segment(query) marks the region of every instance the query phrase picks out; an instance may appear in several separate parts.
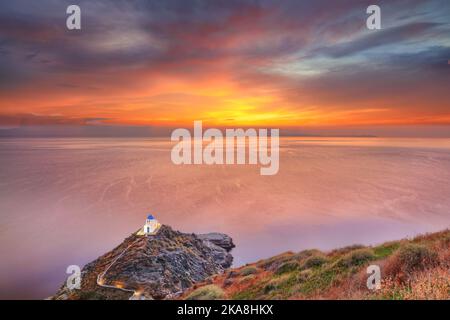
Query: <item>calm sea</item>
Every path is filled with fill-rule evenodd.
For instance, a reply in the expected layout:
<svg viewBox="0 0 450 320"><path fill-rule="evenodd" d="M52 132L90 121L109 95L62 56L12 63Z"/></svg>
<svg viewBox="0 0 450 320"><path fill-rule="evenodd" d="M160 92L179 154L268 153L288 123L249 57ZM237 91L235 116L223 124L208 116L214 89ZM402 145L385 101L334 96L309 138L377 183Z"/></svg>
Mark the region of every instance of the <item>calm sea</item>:
<svg viewBox="0 0 450 320"><path fill-rule="evenodd" d="M232 236L237 246L233 252L236 266L290 250L298 251L307 248L329 249L356 243L373 244L450 227L450 139L316 138L281 138L280 169L276 176L260 176L258 166L245 165L219 166L175 166L170 159L171 144L167 140L149 139L0 139L0 294L0 298L43 298L54 293L65 278L67 265L83 265L116 246L127 236L142 225L147 213L151 213L163 223L185 232L223 232Z"/></svg>

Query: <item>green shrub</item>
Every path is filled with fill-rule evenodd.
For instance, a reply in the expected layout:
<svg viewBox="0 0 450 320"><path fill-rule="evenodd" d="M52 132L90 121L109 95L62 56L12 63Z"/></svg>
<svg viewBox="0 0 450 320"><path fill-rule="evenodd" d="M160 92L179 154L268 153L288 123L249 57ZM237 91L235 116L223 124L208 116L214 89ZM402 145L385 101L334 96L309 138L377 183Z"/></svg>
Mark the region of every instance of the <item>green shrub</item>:
<svg viewBox="0 0 450 320"><path fill-rule="evenodd" d="M273 283L269 283L264 287L263 291L265 294L269 293L274 290L276 289L276 285Z"/></svg>
<svg viewBox="0 0 450 320"><path fill-rule="evenodd" d="M310 279L313 273L312 271L308 269L309 270L304 270L298 273L297 276L297 281L300 282L304 282Z"/></svg>
<svg viewBox="0 0 450 320"><path fill-rule="evenodd" d="M257 271L258 271L256 267L252 266L247 266L249 267L246 267L241 270L240 269L239 275L244 276L252 275L253 274L257 273Z"/></svg>
<svg viewBox="0 0 450 320"><path fill-rule="evenodd" d="M294 262L290 261L292 262L286 262L282 264L276 269L275 274L279 275L297 270L300 266L298 262Z"/></svg>
<svg viewBox="0 0 450 320"><path fill-rule="evenodd" d="M375 258L375 256L372 250L370 249L357 249L353 251L351 251L346 254L338 261L338 265L341 266L346 267L359 266Z"/></svg>
<svg viewBox="0 0 450 320"><path fill-rule="evenodd" d="M436 252L431 251L431 250L424 246L418 245L410 244L405 246L398 251L398 256L405 268L404 271L410 271L418 269L423 269L427 267L435 266L438 260L438 256Z"/></svg>
<svg viewBox="0 0 450 320"><path fill-rule="evenodd" d="M305 275L305 281L300 283L298 290L301 293L306 294L310 294L318 291L325 290L331 286L337 275L333 268L326 268L322 269L319 269L319 272L315 271ZM312 270L307 270L310 271Z"/></svg>
<svg viewBox="0 0 450 320"><path fill-rule="evenodd" d="M291 260L294 254L291 252L286 252L276 256L257 262L257 267L263 268L265 270L271 270L271 271L275 270L282 264L287 261Z"/></svg>
<svg viewBox="0 0 450 320"><path fill-rule="evenodd" d="M314 255L320 255L324 254L320 251L316 249L312 249L308 250L304 250L297 253L292 256L292 258L300 261L310 257Z"/></svg>
<svg viewBox="0 0 450 320"><path fill-rule="evenodd" d="M305 260L304 264L302 265L302 269L308 269L312 268L319 267L326 263L328 260L325 256L321 255L313 255Z"/></svg>
<svg viewBox="0 0 450 320"><path fill-rule="evenodd" d="M217 300L222 299L224 298L224 294L223 290L219 287L215 285L206 285L208 286L201 287L195 290L187 296L186 300Z"/></svg>
<svg viewBox="0 0 450 320"><path fill-rule="evenodd" d="M399 249L395 255L391 257L386 266L386 273L391 276L400 276L401 278L408 277L411 272L437 266L439 262L438 254L432 251L426 247L422 245L416 244L407 244Z"/></svg>
<svg viewBox="0 0 450 320"><path fill-rule="evenodd" d="M400 247L400 243L398 242L390 242L378 246L373 249L374 253L378 259L381 259L389 256L394 252Z"/></svg>

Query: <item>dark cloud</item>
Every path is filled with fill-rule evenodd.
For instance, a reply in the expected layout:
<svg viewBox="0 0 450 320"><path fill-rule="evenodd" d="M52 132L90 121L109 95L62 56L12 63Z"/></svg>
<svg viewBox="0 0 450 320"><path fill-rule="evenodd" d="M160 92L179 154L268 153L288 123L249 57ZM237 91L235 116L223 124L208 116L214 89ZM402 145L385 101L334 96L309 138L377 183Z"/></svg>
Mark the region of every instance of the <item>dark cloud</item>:
<svg viewBox="0 0 450 320"><path fill-rule="evenodd" d="M450 57L449 46L449 2L440 0L429 1L407 0L376 1L382 8L383 29L379 31L365 30L366 8L373 1L349 0L336 1L266 0L192 0L76 1L82 7L82 30L72 32L65 29L66 8L73 1L39 0L0 2L0 93L5 97L22 97L24 88L32 87L39 93L50 96L55 92L67 92L67 96L82 95L104 97L132 88L157 86L164 78L187 79L192 82L216 77L224 74L250 95L264 90L277 93L281 97L277 102L288 101L299 109L306 105L320 104L325 109L357 102L360 108L377 104L381 107L413 109L430 99L434 100L437 109L442 112L449 95L445 88L449 75L447 61ZM37 124L83 124L96 123L107 119L23 115L5 116L0 119L4 123ZM314 75L304 75L294 69L306 67L315 71ZM281 65L287 72L280 74L273 65ZM97 103L94 98L86 99L90 108ZM74 103L75 108L82 108L81 103ZM383 105L377 103L385 97Z"/></svg>
<svg viewBox="0 0 450 320"><path fill-rule="evenodd" d="M83 125L95 123L98 124L112 119L104 118L87 118L67 117L59 115L50 115L27 114L0 114L0 126L26 126L33 125L31 126L52 125Z"/></svg>
<svg viewBox="0 0 450 320"><path fill-rule="evenodd" d="M330 56L336 58L347 56L382 46L388 46L392 44L398 44L404 41L408 41L420 37L432 35L432 32L443 25L439 23L425 22L417 22L374 32L369 31L359 39L317 50L318 53Z"/></svg>
<svg viewBox="0 0 450 320"><path fill-rule="evenodd" d="M439 24L431 22L418 22L382 31L348 43L329 44L329 38L347 36L360 30L365 20L365 2L353 0L340 1L332 4L328 1L210 1L80 1L83 28L79 33L65 30L65 11L68 1L44 1L28 6L31 1L19 1L15 4L0 4L4 7L0 16L0 39L7 43L7 48L15 54L25 57L40 76L49 71L60 72L102 72L114 68L118 70L135 68L143 65L149 68L167 69L171 70L187 64L195 65L199 62L233 59L244 64L251 62L265 62L286 57L298 51L309 51L322 44L322 48L318 52L338 58L358 52L424 34ZM390 1L389 6L404 1ZM409 1L412 6L417 1Z"/></svg>

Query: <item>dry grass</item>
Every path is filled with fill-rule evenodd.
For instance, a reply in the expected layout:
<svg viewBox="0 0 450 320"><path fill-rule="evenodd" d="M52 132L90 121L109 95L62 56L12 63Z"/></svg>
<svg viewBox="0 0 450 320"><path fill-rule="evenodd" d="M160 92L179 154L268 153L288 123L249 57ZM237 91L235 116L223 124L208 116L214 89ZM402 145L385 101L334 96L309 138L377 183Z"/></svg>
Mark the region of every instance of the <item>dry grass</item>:
<svg viewBox="0 0 450 320"><path fill-rule="evenodd" d="M421 272L416 275L414 275L408 289L410 289L404 294L404 299L449 299L450 295L450 273L448 269L438 268L434 268L436 269L431 269Z"/></svg>
<svg viewBox="0 0 450 320"><path fill-rule="evenodd" d="M450 299L450 229L437 233L422 235L414 238L388 242L374 247L350 246L325 253L315 250L305 250L298 253L288 252L235 269L226 272L195 286L200 288L214 286L223 290L223 298L236 299L405 299L409 300L422 299ZM371 291L366 286L367 277L366 268L370 263L381 267L382 286L381 290ZM192 294L192 289L185 293L184 298Z"/></svg>
<svg viewBox="0 0 450 320"><path fill-rule="evenodd" d="M244 276L252 275L258 272L257 268L253 266L246 266L248 267L244 267L241 271L240 269L239 275Z"/></svg>
<svg viewBox="0 0 450 320"><path fill-rule="evenodd" d="M427 269L411 275L407 283L402 283L393 278L388 278L383 281L381 296L386 299L419 300L445 300L450 299L450 270L440 267L429 269Z"/></svg>
<svg viewBox="0 0 450 320"><path fill-rule="evenodd" d="M439 263L438 254L427 247L423 245L415 244L407 244L402 247L392 256L388 260L384 272L386 276L401 282L407 281L415 271L420 271L429 268L436 267Z"/></svg>
<svg viewBox="0 0 450 320"><path fill-rule="evenodd" d="M208 285L199 288L195 290L186 297L187 300L214 300L223 299L224 297L224 292L221 288L216 285Z"/></svg>

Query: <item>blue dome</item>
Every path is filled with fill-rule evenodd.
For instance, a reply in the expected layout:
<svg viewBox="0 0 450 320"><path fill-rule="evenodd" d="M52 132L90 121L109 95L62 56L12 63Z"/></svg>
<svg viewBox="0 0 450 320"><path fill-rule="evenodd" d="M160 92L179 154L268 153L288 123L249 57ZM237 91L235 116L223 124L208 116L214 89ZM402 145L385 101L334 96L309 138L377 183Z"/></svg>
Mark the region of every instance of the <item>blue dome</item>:
<svg viewBox="0 0 450 320"><path fill-rule="evenodd" d="M153 220L154 219L153 215L148 215L147 218L149 220Z"/></svg>

